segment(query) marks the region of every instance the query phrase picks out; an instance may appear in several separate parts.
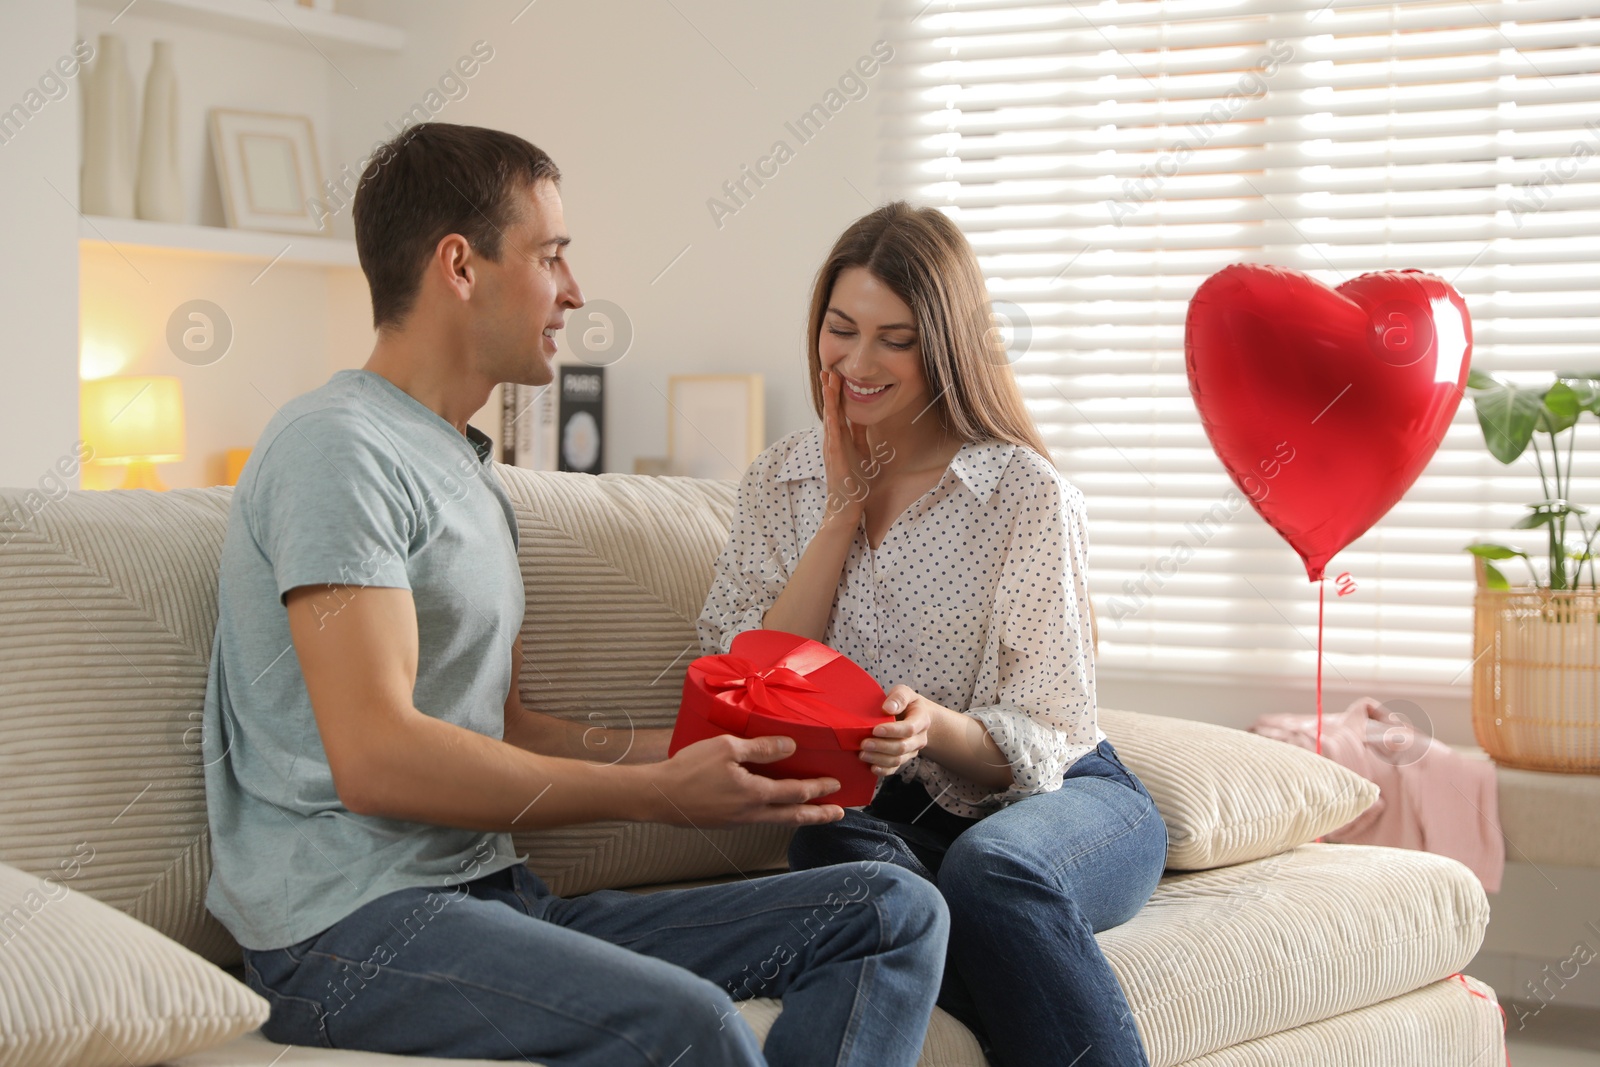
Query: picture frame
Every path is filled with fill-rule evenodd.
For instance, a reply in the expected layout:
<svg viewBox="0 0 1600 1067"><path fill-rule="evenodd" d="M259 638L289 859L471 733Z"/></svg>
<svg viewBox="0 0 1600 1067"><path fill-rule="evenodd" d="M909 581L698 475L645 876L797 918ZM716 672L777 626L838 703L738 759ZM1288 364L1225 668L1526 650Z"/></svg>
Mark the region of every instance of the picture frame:
<svg viewBox="0 0 1600 1067"><path fill-rule="evenodd" d="M211 143L227 228L318 235L324 231L310 205L319 194L323 180L311 119L304 115L212 108L209 113Z"/></svg>
<svg viewBox="0 0 1600 1067"><path fill-rule="evenodd" d="M668 379L668 467L672 475L718 479L739 479L765 446L764 401L764 377L759 374L740 375L671 375Z"/></svg>

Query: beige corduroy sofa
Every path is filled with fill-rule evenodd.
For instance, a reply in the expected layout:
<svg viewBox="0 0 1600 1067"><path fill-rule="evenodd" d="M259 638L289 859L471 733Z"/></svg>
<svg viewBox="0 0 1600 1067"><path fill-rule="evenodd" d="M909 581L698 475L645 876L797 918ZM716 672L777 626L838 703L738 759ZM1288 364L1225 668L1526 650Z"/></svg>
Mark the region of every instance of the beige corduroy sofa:
<svg viewBox="0 0 1600 1067"><path fill-rule="evenodd" d="M197 979L147 978L137 957L121 971L96 965L68 975L75 924L140 922L237 977L238 947L201 904L210 866L198 731L215 615L216 572L230 489L76 493L57 499L0 491L0 863L37 876L52 873L93 913L48 908L0 952L1 1063L142 1062L198 1067L264 1067L283 1051L258 1033L264 1003L228 979L233 1014L203 1026L183 1016L199 1010L172 988ZM1423 853L1312 842L1374 801L1375 786L1303 751L1232 730L1164 716L1102 710L1102 726L1154 795L1170 831L1169 869L1152 900L1132 922L1100 935L1155 1067L1272 1065L1452 1067L1503 1062L1502 1029L1492 989L1456 973L1478 950L1489 915L1484 891L1461 864ZM687 479L547 474L500 468L518 515L527 598L523 694L529 705L558 714L648 728L672 723L686 664L697 652L693 629L731 513L733 484ZM518 836L532 867L560 894L762 874L783 867L787 832L771 827L703 832L654 825L594 824ZM941 1011L931 1023L923 1062L954 1067L984 1063L971 1034ZM296 1049L280 1062L309 1067L437 1062L340 1051ZM743 1017L762 1035L782 1006L776 1001L747 1001ZM55 967L51 995L30 978L29 966ZM191 975L225 976L177 949ZM139 1030L124 1018L138 1012L158 1020Z"/></svg>

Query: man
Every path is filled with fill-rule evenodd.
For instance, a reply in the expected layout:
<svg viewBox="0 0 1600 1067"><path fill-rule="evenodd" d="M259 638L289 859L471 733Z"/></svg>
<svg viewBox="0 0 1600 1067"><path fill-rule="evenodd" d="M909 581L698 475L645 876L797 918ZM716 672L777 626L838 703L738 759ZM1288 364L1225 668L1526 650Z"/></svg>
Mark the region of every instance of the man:
<svg viewBox="0 0 1600 1067"><path fill-rule="evenodd" d="M246 980L273 1005L265 1035L281 1042L440 1056L523 1059L554 1065L911 1064L917 1060L940 981L948 918L936 887L899 867L872 862L645 896L611 891L556 898L515 853L509 831L615 818L704 826L756 822L802 825L841 818L841 807L804 803L839 788L833 779L770 781L740 765L779 760L793 749L788 738L709 738L666 759L667 731L644 731L621 764L599 763L622 739L584 738L585 728L523 707L517 691L524 602L513 510L492 469L490 441L466 422L498 382L548 384L563 314L584 304L569 266L557 167L545 153L515 135L427 122L383 146L362 175L353 209L360 261L370 285L378 339L367 363L284 405L266 428L236 488L222 557L217 630L206 700L204 744L214 867L206 904L245 948ZM762 1048L731 1002L754 995L783 996L786 1009Z"/></svg>

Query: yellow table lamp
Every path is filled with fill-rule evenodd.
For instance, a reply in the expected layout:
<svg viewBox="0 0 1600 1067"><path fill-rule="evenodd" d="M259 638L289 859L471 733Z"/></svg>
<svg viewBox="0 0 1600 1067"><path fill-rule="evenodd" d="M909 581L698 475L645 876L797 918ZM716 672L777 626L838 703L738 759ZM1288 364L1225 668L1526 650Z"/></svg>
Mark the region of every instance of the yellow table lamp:
<svg viewBox="0 0 1600 1067"><path fill-rule="evenodd" d="M93 462L127 465L128 469L122 488L140 488L161 491L168 489L156 473L154 464L181 461L185 450L185 428L181 384L178 378L167 376L102 378L81 382L80 427L83 439L93 450Z"/></svg>

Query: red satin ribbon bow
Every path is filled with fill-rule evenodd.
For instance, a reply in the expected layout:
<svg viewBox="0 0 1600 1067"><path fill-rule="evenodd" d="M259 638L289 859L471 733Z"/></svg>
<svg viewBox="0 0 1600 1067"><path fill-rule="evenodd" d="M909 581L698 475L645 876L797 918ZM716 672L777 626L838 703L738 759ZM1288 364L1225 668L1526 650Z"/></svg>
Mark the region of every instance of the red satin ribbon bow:
<svg viewBox="0 0 1600 1067"><path fill-rule="evenodd" d="M765 668L744 657L731 654L704 657L694 664L704 675L706 685L716 697L731 694L731 701L715 700L712 721L726 729L742 731L750 714L759 711L781 718L796 716L829 729L838 723L833 704L814 695L825 691L806 676L840 658L841 654L817 642L807 640ZM743 719L737 722L719 721L724 708L744 712Z"/></svg>

